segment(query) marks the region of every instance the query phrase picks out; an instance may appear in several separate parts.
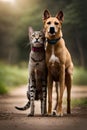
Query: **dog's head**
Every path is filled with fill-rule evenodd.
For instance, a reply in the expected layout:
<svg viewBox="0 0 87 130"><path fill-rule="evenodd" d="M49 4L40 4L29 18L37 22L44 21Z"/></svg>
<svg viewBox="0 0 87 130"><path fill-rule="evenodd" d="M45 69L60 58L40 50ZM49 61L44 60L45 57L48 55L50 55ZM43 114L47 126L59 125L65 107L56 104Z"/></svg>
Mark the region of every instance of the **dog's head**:
<svg viewBox="0 0 87 130"><path fill-rule="evenodd" d="M45 10L43 14L44 30L45 30L46 37L53 36L59 35L57 34L60 32L62 24L64 18L63 13L62 11L59 11L55 17L51 17L51 15L49 11L47 10Z"/></svg>

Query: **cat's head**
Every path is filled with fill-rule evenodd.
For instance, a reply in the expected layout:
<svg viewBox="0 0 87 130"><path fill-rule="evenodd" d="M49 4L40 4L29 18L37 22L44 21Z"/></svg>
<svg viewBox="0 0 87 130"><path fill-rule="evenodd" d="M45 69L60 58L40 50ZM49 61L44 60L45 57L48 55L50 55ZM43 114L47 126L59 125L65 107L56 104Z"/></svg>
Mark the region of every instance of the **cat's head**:
<svg viewBox="0 0 87 130"><path fill-rule="evenodd" d="M41 31L34 31L32 27L29 27L29 38L31 46L36 47L40 47L44 46L44 33Z"/></svg>

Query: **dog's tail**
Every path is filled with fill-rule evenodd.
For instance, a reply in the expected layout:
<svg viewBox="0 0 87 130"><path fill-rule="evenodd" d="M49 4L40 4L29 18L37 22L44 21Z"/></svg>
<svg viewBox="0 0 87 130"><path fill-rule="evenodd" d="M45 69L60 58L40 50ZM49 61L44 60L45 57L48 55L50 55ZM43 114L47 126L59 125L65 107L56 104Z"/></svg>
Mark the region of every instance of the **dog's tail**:
<svg viewBox="0 0 87 130"><path fill-rule="evenodd" d="M30 106L30 101L28 101L26 105L23 107L19 107L15 106L16 109L19 110L23 111L28 109Z"/></svg>

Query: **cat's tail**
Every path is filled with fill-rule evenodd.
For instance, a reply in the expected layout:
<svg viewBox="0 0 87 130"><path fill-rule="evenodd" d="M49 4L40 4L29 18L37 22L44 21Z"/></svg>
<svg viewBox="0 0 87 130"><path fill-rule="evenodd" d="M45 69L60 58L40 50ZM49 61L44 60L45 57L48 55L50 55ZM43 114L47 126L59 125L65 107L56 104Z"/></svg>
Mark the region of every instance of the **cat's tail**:
<svg viewBox="0 0 87 130"><path fill-rule="evenodd" d="M28 101L26 105L23 107L19 107L15 106L16 109L19 110L23 111L28 109L30 106L30 101Z"/></svg>

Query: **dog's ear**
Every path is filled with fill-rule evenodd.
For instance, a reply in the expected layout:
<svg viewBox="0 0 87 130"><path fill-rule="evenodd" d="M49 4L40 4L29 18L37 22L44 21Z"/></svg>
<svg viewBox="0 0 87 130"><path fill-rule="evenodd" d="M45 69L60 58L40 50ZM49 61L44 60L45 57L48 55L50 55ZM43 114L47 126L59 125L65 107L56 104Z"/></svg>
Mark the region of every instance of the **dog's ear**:
<svg viewBox="0 0 87 130"><path fill-rule="evenodd" d="M57 15L56 16L57 19L62 23L64 20L64 16L62 11L59 11Z"/></svg>
<svg viewBox="0 0 87 130"><path fill-rule="evenodd" d="M31 26L28 28L29 38L30 38L32 33L34 32L33 28Z"/></svg>
<svg viewBox="0 0 87 130"><path fill-rule="evenodd" d="M51 16L49 11L47 10L45 10L43 14L42 20L45 21L46 20Z"/></svg>

